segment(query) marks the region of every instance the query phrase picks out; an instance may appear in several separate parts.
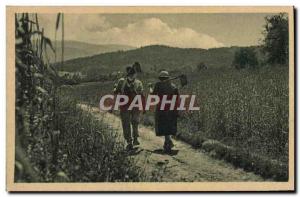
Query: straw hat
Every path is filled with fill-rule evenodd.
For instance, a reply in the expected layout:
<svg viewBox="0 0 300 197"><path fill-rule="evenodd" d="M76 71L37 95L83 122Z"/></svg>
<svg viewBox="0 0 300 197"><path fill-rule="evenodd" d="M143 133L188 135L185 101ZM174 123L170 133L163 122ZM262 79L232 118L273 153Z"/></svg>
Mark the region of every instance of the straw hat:
<svg viewBox="0 0 300 197"><path fill-rule="evenodd" d="M161 78L165 79L170 77L169 73L167 72L169 71L161 71L159 74L159 78Z"/></svg>

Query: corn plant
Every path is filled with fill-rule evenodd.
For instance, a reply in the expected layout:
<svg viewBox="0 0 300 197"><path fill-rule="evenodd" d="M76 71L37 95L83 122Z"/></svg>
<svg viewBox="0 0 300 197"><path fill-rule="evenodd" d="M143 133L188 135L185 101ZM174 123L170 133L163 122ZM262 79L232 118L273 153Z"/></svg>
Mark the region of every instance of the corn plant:
<svg viewBox="0 0 300 197"><path fill-rule="evenodd" d="M40 27L37 14L21 13L15 15L16 61L16 143L15 182L79 182L108 181L112 182L119 181L140 181L144 177L142 172L134 163L123 151L123 144L116 141L116 137L108 126L103 124L101 120L96 120L90 115L84 113L76 107L76 102L71 98L61 93L61 80L53 66L49 63L47 47L54 52L56 47L53 47L50 39L44 36L44 30ZM58 30L60 24L62 24L62 39L64 39L64 14L57 14L56 30ZM60 65L64 64L63 53Z"/></svg>

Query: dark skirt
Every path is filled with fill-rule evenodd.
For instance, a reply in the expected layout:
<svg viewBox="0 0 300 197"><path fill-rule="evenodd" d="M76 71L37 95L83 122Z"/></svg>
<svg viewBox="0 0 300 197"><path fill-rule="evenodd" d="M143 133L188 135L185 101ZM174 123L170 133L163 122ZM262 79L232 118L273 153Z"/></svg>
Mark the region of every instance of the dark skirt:
<svg viewBox="0 0 300 197"><path fill-rule="evenodd" d="M174 135L176 135L177 131L177 119L178 115L177 111L161 111L157 110L155 113L155 131L157 136Z"/></svg>

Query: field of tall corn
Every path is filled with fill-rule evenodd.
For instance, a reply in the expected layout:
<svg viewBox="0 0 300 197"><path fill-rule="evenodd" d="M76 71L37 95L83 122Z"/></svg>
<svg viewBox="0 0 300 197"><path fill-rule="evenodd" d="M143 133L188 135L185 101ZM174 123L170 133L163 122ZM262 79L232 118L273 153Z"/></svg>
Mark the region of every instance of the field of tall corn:
<svg viewBox="0 0 300 197"><path fill-rule="evenodd" d="M72 98L62 94L60 80L56 70L47 61L47 53L52 52L46 50L46 46L50 46L55 51L51 43L50 39L44 36L44 30L39 26L37 14L32 14L25 13L21 14L16 14L15 19L16 30L15 34L16 40L16 126L15 169L14 182L113 182L140 181L144 178L143 173L135 164L133 160L124 151L124 144L117 141L116 133L100 120L96 120L92 115L82 112L77 106L77 102ZM63 19L59 13L58 19Z"/></svg>

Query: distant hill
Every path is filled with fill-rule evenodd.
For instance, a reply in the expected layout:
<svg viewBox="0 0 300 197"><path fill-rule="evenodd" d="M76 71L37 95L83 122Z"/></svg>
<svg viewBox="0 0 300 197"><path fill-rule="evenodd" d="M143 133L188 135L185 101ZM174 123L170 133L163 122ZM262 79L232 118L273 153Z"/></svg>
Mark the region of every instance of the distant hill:
<svg viewBox="0 0 300 197"><path fill-rule="evenodd" d="M64 60L68 60L76 58L90 56L94 55L99 54L116 51L124 51L128 50L133 49L135 48L130 46L124 45L103 45L91 44L82 42L74 41L65 41L64 51L65 53ZM61 41L57 41L56 43L57 49L57 61L61 61ZM54 62L55 58L54 53L53 53L49 50L48 54L49 56L50 62ZM55 46L55 42L53 40L53 47Z"/></svg>
<svg viewBox="0 0 300 197"><path fill-rule="evenodd" d="M160 45L153 45L149 46L143 47L137 49L107 53L86 57L66 61L63 67L59 66L59 70L71 72L78 72L87 73L92 72L103 73L103 74L115 71L124 71L126 66L130 65L136 61L140 62L143 70L146 71L165 69L172 70L186 70L192 68L194 69L200 62L204 62L208 68L227 68L231 66L235 52L239 47L218 48L210 49L182 48L177 48Z"/></svg>

